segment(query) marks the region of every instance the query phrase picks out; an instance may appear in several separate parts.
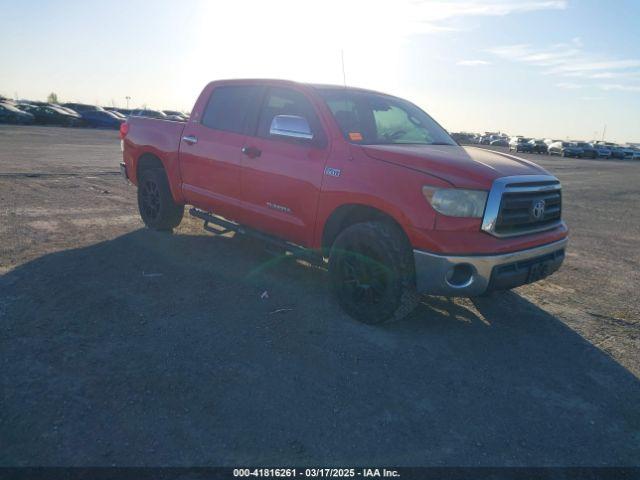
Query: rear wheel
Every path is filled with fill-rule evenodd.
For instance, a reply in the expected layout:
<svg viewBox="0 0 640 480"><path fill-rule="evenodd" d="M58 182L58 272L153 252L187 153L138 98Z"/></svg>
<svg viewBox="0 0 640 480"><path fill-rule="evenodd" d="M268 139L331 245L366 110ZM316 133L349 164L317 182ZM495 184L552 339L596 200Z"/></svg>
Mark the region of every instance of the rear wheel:
<svg viewBox="0 0 640 480"><path fill-rule="evenodd" d="M142 170L138 180L138 204L141 217L147 227L155 230L164 231L170 231L179 225L182 219L184 211L183 206L174 202L164 170L157 168Z"/></svg>
<svg viewBox="0 0 640 480"><path fill-rule="evenodd" d="M339 234L331 250L329 262L329 274L332 291L343 309L355 319L368 324L379 324L389 320L398 320L409 314L418 303L418 296L415 290L415 276L412 249L407 239L397 226L387 222L373 221L352 225Z"/></svg>

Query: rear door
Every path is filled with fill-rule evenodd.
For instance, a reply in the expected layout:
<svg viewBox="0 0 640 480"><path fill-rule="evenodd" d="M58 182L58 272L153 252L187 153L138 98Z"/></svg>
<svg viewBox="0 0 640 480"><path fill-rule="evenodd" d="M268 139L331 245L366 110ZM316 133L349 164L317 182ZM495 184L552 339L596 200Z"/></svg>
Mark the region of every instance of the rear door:
<svg viewBox="0 0 640 480"><path fill-rule="evenodd" d="M285 87L270 87L266 93L258 116L255 134L246 138L242 160L242 195L244 202L243 223L282 238L305 246L310 244L312 240L322 179L329 148L325 131L310 99L301 90ZM292 115L304 117L311 128L313 136L311 140L288 138L271 134L270 129L273 118L278 115Z"/></svg>
<svg viewBox="0 0 640 480"><path fill-rule="evenodd" d="M180 167L183 193L188 203L232 219L237 219L241 201L240 175L242 148L245 142L245 131L249 120L257 113L264 88L257 85L221 85L214 88L202 115L200 122L188 122L184 129L180 144Z"/></svg>

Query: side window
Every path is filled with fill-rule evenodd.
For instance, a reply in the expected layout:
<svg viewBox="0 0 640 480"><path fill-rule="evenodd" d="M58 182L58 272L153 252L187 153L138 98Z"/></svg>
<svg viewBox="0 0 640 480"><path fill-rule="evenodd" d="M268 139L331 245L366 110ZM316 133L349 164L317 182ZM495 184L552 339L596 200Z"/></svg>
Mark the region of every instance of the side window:
<svg viewBox="0 0 640 480"><path fill-rule="evenodd" d="M261 87L255 86L221 86L215 88L204 111L201 123L210 128L229 132L240 133L244 133L245 127L245 120L249 111L259 100Z"/></svg>
<svg viewBox="0 0 640 480"><path fill-rule="evenodd" d="M324 141L324 135L321 125L314 108L308 99L301 93L291 89L279 87L273 87L269 91L260 111L258 125L257 136L265 138L273 138L270 134L270 128L273 118L278 115L294 115L303 117L307 120L316 141Z"/></svg>
<svg viewBox="0 0 640 480"><path fill-rule="evenodd" d="M338 123L343 133L358 132L364 132L364 123L360 118L355 102L349 99L335 98L328 98L326 102L330 109L335 119Z"/></svg>

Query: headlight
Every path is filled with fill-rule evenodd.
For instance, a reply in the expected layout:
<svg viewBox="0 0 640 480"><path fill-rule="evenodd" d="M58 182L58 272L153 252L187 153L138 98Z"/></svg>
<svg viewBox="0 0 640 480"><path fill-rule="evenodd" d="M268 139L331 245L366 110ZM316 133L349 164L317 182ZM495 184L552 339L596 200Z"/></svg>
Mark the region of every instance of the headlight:
<svg viewBox="0 0 640 480"><path fill-rule="evenodd" d="M444 215L455 217L466 217L479 218L483 216L488 193L486 191L457 189L453 188L437 188L425 186L421 189L425 197L436 211Z"/></svg>

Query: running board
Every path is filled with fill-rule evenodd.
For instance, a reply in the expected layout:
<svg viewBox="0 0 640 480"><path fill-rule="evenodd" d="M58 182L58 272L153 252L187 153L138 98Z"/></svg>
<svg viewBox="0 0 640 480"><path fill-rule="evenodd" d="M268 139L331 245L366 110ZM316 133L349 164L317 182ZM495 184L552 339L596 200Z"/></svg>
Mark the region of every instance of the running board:
<svg viewBox="0 0 640 480"><path fill-rule="evenodd" d="M289 252L296 257L317 265L322 265L324 261L323 257L316 252L286 241L279 238L241 225L196 208L190 208L189 214L204 221L203 229L216 235L222 235L231 232L248 235L261 240L272 246L278 247L285 252ZM222 230L213 227L209 224L222 228ZM269 250L270 253L280 253L274 251Z"/></svg>

